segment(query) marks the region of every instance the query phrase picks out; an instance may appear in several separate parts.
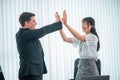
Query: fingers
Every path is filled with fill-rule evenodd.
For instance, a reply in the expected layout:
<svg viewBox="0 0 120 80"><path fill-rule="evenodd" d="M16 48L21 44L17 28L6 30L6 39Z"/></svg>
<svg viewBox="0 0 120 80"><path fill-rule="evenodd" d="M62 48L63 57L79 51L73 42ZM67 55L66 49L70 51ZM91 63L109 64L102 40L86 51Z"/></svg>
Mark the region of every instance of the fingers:
<svg viewBox="0 0 120 80"><path fill-rule="evenodd" d="M66 10L63 11L63 16L62 20L63 24L66 24L67 22L67 17Z"/></svg>
<svg viewBox="0 0 120 80"><path fill-rule="evenodd" d="M66 10L64 10L63 13L66 13Z"/></svg>
<svg viewBox="0 0 120 80"><path fill-rule="evenodd" d="M63 16L64 16L68 15L66 14L66 10L63 11Z"/></svg>
<svg viewBox="0 0 120 80"><path fill-rule="evenodd" d="M66 19L67 15L66 10L64 10L63 13L63 17L65 17ZM58 12L56 10L55 17L57 18L61 17L60 16Z"/></svg>
<svg viewBox="0 0 120 80"><path fill-rule="evenodd" d="M55 15L56 18L60 18L60 16L57 11Z"/></svg>
<svg viewBox="0 0 120 80"><path fill-rule="evenodd" d="M67 14L65 9L63 12L63 18L67 19Z"/></svg>
<svg viewBox="0 0 120 80"><path fill-rule="evenodd" d="M60 16L58 12L55 13L56 20L57 22L60 21Z"/></svg>
<svg viewBox="0 0 120 80"><path fill-rule="evenodd" d="M59 13L56 11L55 15L56 19L56 21L60 21L65 24L67 23L67 14L65 9L63 12L63 17L61 19Z"/></svg>

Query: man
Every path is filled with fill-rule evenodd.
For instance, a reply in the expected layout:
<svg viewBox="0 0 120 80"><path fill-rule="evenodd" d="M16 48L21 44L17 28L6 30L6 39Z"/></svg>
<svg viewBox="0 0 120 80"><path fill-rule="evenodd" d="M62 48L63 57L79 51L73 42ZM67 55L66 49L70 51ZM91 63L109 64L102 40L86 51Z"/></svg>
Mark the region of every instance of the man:
<svg viewBox="0 0 120 80"><path fill-rule="evenodd" d="M1 65L0 68L0 80L5 80L2 70Z"/></svg>
<svg viewBox="0 0 120 80"><path fill-rule="evenodd" d="M61 24L60 20L56 19L56 22L50 25L45 26L39 29L35 29L36 24L37 24L35 20L35 14L28 12L24 12L20 15L19 20L19 21L22 27L16 34L16 38L17 46L19 54L20 61L19 78L19 80L42 80L43 74L47 73L46 64L45 66L44 58L44 54L41 44L39 40L39 38L41 38L47 34L58 30L62 29L62 22Z"/></svg>

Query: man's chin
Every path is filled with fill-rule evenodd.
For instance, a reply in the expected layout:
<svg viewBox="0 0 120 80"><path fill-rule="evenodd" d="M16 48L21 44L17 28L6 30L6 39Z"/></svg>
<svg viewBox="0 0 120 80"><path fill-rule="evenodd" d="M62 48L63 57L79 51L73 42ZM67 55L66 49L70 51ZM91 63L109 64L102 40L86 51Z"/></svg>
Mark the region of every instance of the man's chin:
<svg viewBox="0 0 120 80"><path fill-rule="evenodd" d="M32 27L31 30L34 30L35 28L36 27Z"/></svg>

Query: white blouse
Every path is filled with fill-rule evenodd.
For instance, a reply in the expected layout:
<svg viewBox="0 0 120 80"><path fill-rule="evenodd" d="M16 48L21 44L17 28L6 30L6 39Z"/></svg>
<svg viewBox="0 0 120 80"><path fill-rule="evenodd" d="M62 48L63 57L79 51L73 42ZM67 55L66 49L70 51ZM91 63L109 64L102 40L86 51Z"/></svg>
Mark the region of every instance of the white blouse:
<svg viewBox="0 0 120 80"><path fill-rule="evenodd" d="M98 59L97 46L98 40L97 36L91 33L90 33L86 35L85 36L86 41L84 42L79 40L75 38L72 38L73 44L73 46L77 47L78 45L79 47L79 54L81 59L87 59L94 58L96 61Z"/></svg>

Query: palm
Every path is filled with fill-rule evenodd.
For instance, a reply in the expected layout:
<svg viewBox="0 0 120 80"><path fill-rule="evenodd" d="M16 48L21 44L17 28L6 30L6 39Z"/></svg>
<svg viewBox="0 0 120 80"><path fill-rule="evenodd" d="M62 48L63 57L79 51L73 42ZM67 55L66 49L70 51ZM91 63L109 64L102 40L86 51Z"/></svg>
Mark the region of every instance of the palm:
<svg viewBox="0 0 120 80"><path fill-rule="evenodd" d="M66 10L64 10L63 15L62 21L65 25L67 22L67 17Z"/></svg>

